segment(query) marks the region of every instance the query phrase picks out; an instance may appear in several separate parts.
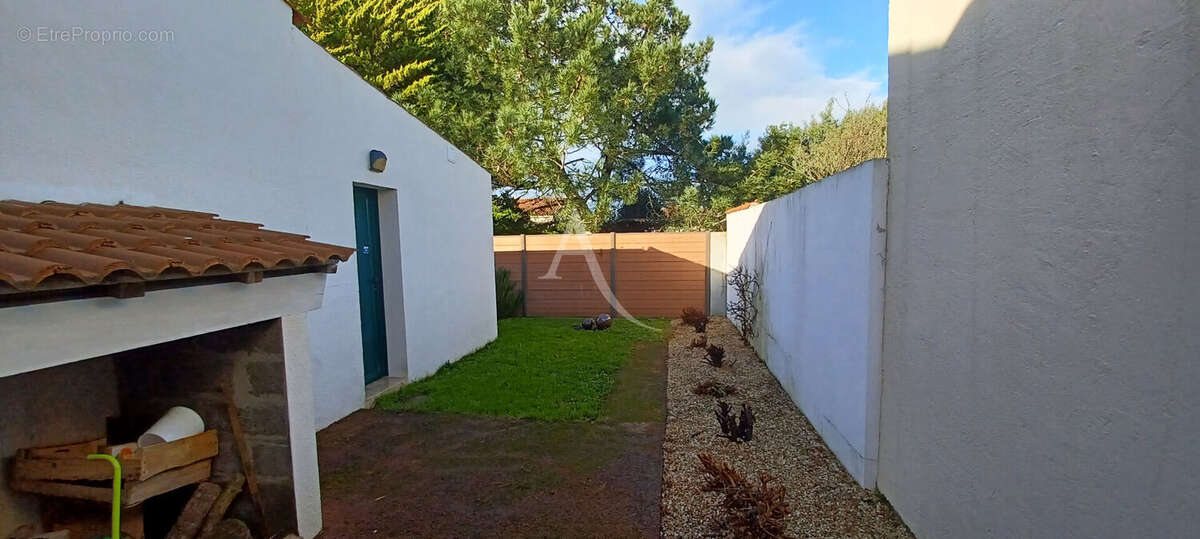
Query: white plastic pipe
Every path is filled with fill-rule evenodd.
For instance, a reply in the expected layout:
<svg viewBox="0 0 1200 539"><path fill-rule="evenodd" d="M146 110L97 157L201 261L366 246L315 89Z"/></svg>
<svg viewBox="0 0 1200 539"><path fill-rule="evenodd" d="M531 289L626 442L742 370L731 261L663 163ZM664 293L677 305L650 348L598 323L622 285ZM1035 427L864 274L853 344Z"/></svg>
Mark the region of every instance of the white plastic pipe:
<svg viewBox="0 0 1200 539"><path fill-rule="evenodd" d="M138 439L138 446L143 447L170 442L198 434L203 433L205 425L199 414L187 407L177 406L171 408L143 434Z"/></svg>

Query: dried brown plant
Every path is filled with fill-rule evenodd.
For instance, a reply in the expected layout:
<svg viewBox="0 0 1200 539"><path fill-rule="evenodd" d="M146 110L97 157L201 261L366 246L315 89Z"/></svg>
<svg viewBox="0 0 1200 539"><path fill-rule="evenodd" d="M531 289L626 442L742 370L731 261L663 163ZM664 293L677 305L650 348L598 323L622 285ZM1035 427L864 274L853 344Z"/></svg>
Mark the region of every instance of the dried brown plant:
<svg viewBox="0 0 1200 539"><path fill-rule="evenodd" d="M682 310L681 317L683 322L693 327L697 333L705 333L709 317L700 310L693 307L687 307Z"/></svg>
<svg viewBox="0 0 1200 539"><path fill-rule="evenodd" d="M786 488L778 484L772 476L765 472L758 472L757 481L749 480L727 463L720 461L702 452L698 457L700 461L699 471L706 476L706 483L701 487L703 491L722 494L721 506L723 517L720 524L734 536L740 538L787 538L786 521L792 510L786 500Z"/></svg>
<svg viewBox="0 0 1200 539"><path fill-rule="evenodd" d="M735 387L731 385L715 381L709 380L700 383L693 387L693 393L700 395L708 395L713 397L722 398L733 394L737 391Z"/></svg>

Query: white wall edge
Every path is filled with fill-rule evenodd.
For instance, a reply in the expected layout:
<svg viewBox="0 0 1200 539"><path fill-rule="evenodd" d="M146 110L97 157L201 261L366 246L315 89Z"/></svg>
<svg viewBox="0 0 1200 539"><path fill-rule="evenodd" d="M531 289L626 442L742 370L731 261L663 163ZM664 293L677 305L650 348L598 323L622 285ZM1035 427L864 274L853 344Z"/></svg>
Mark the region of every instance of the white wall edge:
<svg viewBox="0 0 1200 539"><path fill-rule="evenodd" d="M316 446L311 357L309 352L306 313L286 315L282 319L282 332L285 366L290 446L292 458L293 483L298 534L305 539L313 539L323 527L317 445Z"/></svg>
<svg viewBox="0 0 1200 539"><path fill-rule="evenodd" d="M8 376L91 358L309 311L319 308L322 303L326 273L311 273L269 278L255 284L227 283L153 291L140 298L97 298L0 308L0 341L5 344L0 352L0 376Z"/></svg>
<svg viewBox="0 0 1200 539"><path fill-rule="evenodd" d="M867 343L868 376L866 390L866 432L863 476L858 481L866 488L875 488L877 483L881 406L884 290L885 280L887 236L887 194L890 177L890 168L887 159L873 160L872 196L872 225L869 232L871 244L869 266L870 314Z"/></svg>

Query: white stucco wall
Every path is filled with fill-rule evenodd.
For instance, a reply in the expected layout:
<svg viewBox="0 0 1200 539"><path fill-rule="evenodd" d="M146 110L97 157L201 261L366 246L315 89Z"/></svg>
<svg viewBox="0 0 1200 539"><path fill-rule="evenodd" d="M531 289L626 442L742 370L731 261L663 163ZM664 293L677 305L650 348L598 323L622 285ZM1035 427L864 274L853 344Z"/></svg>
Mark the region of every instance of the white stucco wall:
<svg viewBox="0 0 1200 539"><path fill-rule="evenodd" d="M1200 119L1200 10L1196 2L1065 1L1017 2L897 0L891 1L888 146L891 160L879 488L920 537L1186 537L1200 529L1200 391Z"/></svg>
<svg viewBox="0 0 1200 539"><path fill-rule="evenodd" d="M888 174L886 160L874 160L829 177L777 199L727 215L727 258L730 271L739 266L760 274L760 303L754 347L786 390L854 478L865 487L875 487L879 407L879 369L883 286L884 214ZM726 292L731 299L736 295L732 289Z"/></svg>
<svg viewBox="0 0 1200 539"><path fill-rule="evenodd" d="M0 198L156 205L212 211L225 218L266 223L269 228L308 234L316 241L355 245L351 185L358 183L396 190L394 221L380 224L397 232L399 243L382 247L401 251L403 279L387 279L403 290L387 290L387 310L403 309L402 328L409 378L418 378L490 341L496 334L492 269L489 174L335 60L291 24L290 8L279 0L250 0L243 2L31 2L0 0L0 119ZM364 394L355 258L329 278L324 307L308 316L318 429L362 406ZM133 32L135 42L39 41L41 29L74 29L124 29ZM367 155L370 149L384 150L390 160L385 173L367 172ZM136 42L140 31L171 31L170 41Z"/></svg>
<svg viewBox="0 0 1200 539"><path fill-rule="evenodd" d="M6 377L54 366L277 318L283 315L305 313L321 307L326 280L325 273L309 273L289 276L267 278L256 284L226 283L151 291L140 297L122 299L103 297L0 308L0 377Z"/></svg>

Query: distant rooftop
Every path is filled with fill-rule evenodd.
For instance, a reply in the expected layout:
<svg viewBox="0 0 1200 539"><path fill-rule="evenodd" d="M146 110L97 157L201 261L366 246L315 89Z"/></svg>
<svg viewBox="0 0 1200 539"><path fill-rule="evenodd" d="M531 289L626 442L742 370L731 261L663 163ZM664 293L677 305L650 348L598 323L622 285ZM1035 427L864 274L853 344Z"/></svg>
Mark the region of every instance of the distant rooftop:
<svg viewBox="0 0 1200 539"><path fill-rule="evenodd" d="M562 198L543 197L538 198L523 198L516 201L519 210L531 216L553 216L564 206L564 202Z"/></svg>

